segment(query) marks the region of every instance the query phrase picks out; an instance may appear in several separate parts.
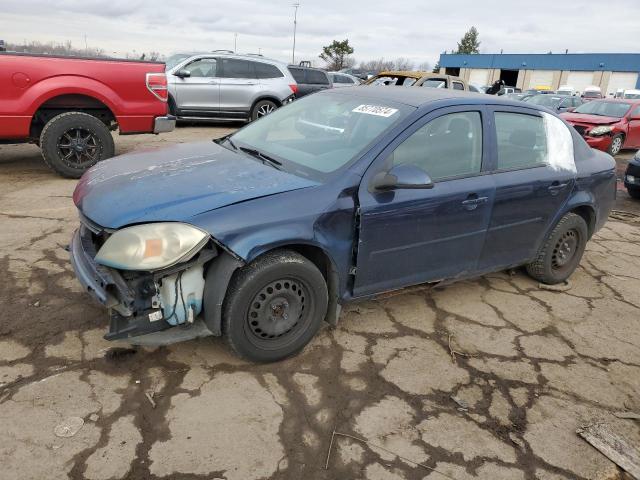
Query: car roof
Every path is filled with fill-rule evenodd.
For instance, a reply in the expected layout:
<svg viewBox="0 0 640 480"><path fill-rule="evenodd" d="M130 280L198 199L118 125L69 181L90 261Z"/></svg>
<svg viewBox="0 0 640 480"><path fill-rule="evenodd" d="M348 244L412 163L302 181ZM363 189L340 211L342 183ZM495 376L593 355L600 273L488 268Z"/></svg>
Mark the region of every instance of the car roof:
<svg viewBox="0 0 640 480"><path fill-rule="evenodd" d="M262 61L268 63L277 64L282 66L286 66L286 63L278 60L262 56L261 54L245 53L247 54L235 53L229 50L214 50L207 52L178 52L173 55L185 55L189 58L193 57L206 56L225 57L238 58L247 60Z"/></svg>
<svg viewBox="0 0 640 480"><path fill-rule="evenodd" d="M337 94L358 96L364 98L386 100L415 107L420 107L426 104L442 100L469 100L468 103L479 104L501 104L517 106L523 106L522 102L503 99L499 97L472 92L441 88L419 87L384 86L365 85L363 86L354 86L347 89L333 89L325 90L319 94L335 93Z"/></svg>

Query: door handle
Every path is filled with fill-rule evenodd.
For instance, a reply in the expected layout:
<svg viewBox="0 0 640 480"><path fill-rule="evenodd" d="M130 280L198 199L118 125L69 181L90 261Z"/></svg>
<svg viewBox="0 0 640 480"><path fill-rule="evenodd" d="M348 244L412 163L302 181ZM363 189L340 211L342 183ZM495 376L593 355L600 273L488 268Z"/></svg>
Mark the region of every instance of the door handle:
<svg viewBox="0 0 640 480"><path fill-rule="evenodd" d="M477 197L469 196L472 197L467 199L462 202L463 207L469 211L474 210L480 205L485 203L488 201L488 197Z"/></svg>
<svg viewBox="0 0 640 480"><path fill-rule="evenodd" d="M551 195L556 195L562 190L567 187L568 183L563 183L561 184L556 181L552 185L548 187L549 192L550 190Z"/></svg>

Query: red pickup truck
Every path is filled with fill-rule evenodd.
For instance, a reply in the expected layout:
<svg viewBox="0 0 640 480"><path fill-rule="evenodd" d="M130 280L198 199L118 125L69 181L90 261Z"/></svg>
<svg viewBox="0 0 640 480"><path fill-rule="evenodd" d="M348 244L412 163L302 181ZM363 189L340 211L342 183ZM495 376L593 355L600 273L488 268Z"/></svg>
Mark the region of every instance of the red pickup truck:
<svg viewBox="0 0 640 480"><path fill-rule="evenodd" d="M14 143L33 142L40 146L45 162L64 177L79 178L91 165L114 155L114 144L111 132L119 128L120 134L159 133L174 130L175 118L167 114L167 83L163 63L114 59L105 59L10 53L0 53L0 143Z"/></svg>

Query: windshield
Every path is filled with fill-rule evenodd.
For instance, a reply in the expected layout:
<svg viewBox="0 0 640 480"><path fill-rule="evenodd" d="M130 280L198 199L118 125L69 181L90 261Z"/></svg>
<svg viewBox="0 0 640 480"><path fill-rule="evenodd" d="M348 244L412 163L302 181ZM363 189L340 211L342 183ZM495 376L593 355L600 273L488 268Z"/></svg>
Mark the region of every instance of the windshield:
<svg viewBox="0 0 640 480"><path fill-rule="evenodd" d="M180 63L184 60L190 57L192 55L186 54L176 54L171 56L166 60L165 65L165 70L167 71L171 69Z"/></svg>
<svg viewBox="0 0 640 480"><path fill-rule="evenodd" d="M631 104L620 102L596 101L592 101L583 104L575 109L573 113L579 113L612 117L621 118L629 111Z"/></svg>
<svg viewBox="0 0 640 480"><path fill-rule="evenodd" d="M321 181L360 156L373 141L416 109L413 107L376 98L358 97L351 95L343 95L333 92L312 95L296 101L245 127L231 137L233 143L239 147L246 147L254 149L277 160L282 163L282 169L291 173Z"/></svg>
<svg viewBox="0 0 640 480"><path fill-rule="evenodd" d="M597 91L586 91L583 93L583 97L590 98L599 98L601 97L601 93Z"/></svg>
<svg viewBox="0 0 640 480"><path fill-rule="evenodd" d="M549 95L536 95L526 99L527 102L533 104L543 106L554 109L558 107L558 106L562 100L562 97Z"/></svg>

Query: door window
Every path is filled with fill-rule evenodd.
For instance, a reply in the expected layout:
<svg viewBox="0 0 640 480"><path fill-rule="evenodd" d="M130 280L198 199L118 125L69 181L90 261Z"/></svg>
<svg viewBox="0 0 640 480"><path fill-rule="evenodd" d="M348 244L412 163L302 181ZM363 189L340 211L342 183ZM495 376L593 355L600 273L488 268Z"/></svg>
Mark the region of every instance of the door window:
<svg viewBox="0 0 640 480"><path fill-rule="evenodd" d="M253 66L254 62L250 62L245 60L229 59L222 59L222 71L220 77L225 78L232 78L255 79L256 75Z"/></svg>
<svg viewBox="0 0 640 480"><path fill-rule="evenodd" d="M477 174L481 171L482 159L482 127L481 116L479 112L463 112L444 115L431 121L419 129L396 148L392 155L391 165L412 164L424 170L434 182L443 179Z"/></svg>
<svg viewBox="0 0 640 480"><path fill-rule="evenodd" d="M317 70L313 70L309 69L311 70L307 70L307 80L309 84L319 84L328 85L329 81L327 75L323 72Z"/></svg>
<svg viewBox="0 0 640 480"><path fill-rule="evenodd" d="M495 118L498 152L498 169L513 169L534 167L545 164L547 160L547 141L543 117L516 113L496 112Z"/></svg>
<svg viewBox="0 0 640 480"><path fill-rule="evenodd" d="M302 84L306 83L305 81L304 70L300 68L295 68L289 67L289 70L292 75L296 81L297 83Z"/></svg>
<svg viewBox="0 0 640 480"><path fill-rule="evenodd" d="M458 82L453 82L453 89L458 90L464 90L464 87L462 83Z"/></svg>
<svg viewBox="0 0 640 480"><path fill-rule="evenodd" d="M215 77L216 75L217 64L216 59L208 58L204 58L195 61L189 64L184 68L190 72L190 77L194 77L198 78L205 77Z"/></svg>

